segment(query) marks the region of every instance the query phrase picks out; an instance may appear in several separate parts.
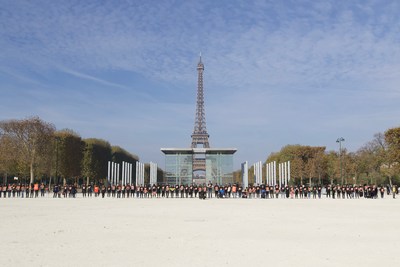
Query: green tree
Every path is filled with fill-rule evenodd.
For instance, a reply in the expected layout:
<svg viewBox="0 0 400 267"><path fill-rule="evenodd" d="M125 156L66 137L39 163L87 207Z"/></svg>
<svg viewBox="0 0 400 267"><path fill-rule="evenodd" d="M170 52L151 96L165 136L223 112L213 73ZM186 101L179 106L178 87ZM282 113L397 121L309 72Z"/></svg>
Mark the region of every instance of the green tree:
<svg viewBox="0 0 400 267"><path fill-rule="evenodd" d="M113 146L111 147L112 155L112 160L115 162L120 163L123 161L128 162L133 164L137 161L139 161L139 157L136 155L130 153L124 149L118 146Z"/></svg>
<svg viewBox="0 0 400 267"><path fill-rule="evenodd" d="M87 185L92 178L95 183L100 182L100 179L104 179L107 175L108 161L110 161L112 156L111 151L111 146L107 141L99 139L89 138L91 139L84 139L85 147L84 149L82 165L83 175L87 180Z"/></svg>
<svg viewBox="0 0 400 267"><path fill-rule="evenodd" d="M386 170L385 171L389 177L391 185L392 183L392 179L399 175L400 171L400 127L396 127L398 128L392 128L387 130L384 135L386 144L387 146L387 157L386 166L384 166Z"/></svg>
<svg viewBox="0 0 400 267"><path fill-rule="evenodd" d="M9 174L17 174L18 172L18 164L17 160L16 153L14 153L13 143L8 136L4 135L0 135L0 173L4 174L3 184L7 184L7 178Z"/></svg>
<svg viewBox="0 0 400 267"><path fill-rule="evenodd" d="M122 164L122 162L127 162L132 164L132 174L134 178L136 171L136 162L139 161L139 157L137 155L129 153L129 152L122 148L118 146L112 146L111 149L112 157L112 161L117 163Z"/></svg>
<svg viewBox="0 0 400 267"><path fill-rule="evenodd" d="M56 151L57 155L56 156L57 173L66 181L67 178L74 178L76 179L82 175L82 167L83 151L85 147L85 144L82 139L78 134L73 131L69 129L65 129L55 133Z"/></svg>
<svg viewBox="0 0 400 267"><path fill-rule="evenodd" d="M356 178L360 180L360 182L365 183L375 183L380 184L385 183L388 179L391 184L391 174L388 172L394 168L390 168L392 164L389 157L387 145L383 134L380 133L375 134L373 139L361 147L357 152L355 156L356 160L355 159Z"/></svg>
<svg viewBox="0 0 400 267"><path fill-rule="evenodd" d="M335 151L330 151L325 155L326 163L326 170L327 176L330 181L330 184L333 184L338 182L338 177L340 177L340 169L339 156L337 152Z"/></svg>
<svg viewBox="0 0 400 267"><path fill-rule="evenodd" d="M303 184L303 178L309 178L309 183L311 184L313 178L317 178L318 176L323 174L322 170L321 170L323 162L323 155L326 147L317 147L297 145L287 145L280 150L280 152L271 154L267 159L267 162L277 161L277 164L282 162L291 161L291 178L294 183L298 183Z"/></svg>

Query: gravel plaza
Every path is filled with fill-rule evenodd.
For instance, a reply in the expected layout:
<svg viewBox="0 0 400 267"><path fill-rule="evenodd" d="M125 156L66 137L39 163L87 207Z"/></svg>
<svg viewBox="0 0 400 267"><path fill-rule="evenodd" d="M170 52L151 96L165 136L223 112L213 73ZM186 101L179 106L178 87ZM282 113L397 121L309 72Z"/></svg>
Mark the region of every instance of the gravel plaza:
<svg viewBox="0 0 400 267"><path fill-rule="evenodd" d="M375 266L379 265L396 266L400 263L399 252L400 201L389 196L383 199L262 199L105 199L97 198L55 199L51 198L25 199L1 199L2 229L0 251L3 266L214 266Z"/></svg>

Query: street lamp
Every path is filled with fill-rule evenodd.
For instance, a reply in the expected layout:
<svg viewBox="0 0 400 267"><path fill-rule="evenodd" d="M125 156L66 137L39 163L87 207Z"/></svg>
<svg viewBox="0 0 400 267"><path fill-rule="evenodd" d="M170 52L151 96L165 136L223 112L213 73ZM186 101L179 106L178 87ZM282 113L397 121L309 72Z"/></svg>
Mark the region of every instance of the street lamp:
<svg viewBox="0 0 400 267"><path fill-rule="evenodd" d="M339 149L340 165L340 169L341 183L343 186L343 178L342 161L342 142L343 142L346 140L342 137L338 138L336 141L338 144L339 142Z"/></svg>

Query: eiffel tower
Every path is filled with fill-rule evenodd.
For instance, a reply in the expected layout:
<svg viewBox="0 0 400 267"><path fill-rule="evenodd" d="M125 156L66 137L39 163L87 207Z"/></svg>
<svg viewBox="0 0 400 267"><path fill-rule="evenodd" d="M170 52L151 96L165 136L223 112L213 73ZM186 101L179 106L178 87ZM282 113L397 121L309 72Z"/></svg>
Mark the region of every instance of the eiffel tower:
<svg viewBox="0 0 400 267"><path fill-rule="evenodd" d="M200 53L199 61L197 65L198 78L196 110L194 128L192 135L191 134L192 142L190 148L160 148L165 155L166 161L169 163L165 165L165 184L175 184L186 185L194 183L200 185L210 182L214 184L231 184L234 182L233 177L233 154L238 150L235 148L210 148L209 139L209 135L206 128L204 101L203 78L204 66Z"/></svg>
<svg viewBox="0 0 400 267"><path fill-rule="evenodd" d="M209 148L209 134L207 133L205 116L204 101L203 79L204 65L201 59L201 53L199 61L197 66L198 76L197 96L196 113L195 122L193 134L191 135L192 139L192 143L191 148L198 148L200 145L204 148Z"/></svg>

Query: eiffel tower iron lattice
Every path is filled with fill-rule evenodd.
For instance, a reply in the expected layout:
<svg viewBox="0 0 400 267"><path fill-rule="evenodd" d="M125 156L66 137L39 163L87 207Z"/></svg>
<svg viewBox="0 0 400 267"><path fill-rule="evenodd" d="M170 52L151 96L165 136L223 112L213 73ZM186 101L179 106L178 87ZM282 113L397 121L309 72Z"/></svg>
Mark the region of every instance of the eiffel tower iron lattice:
<svg viewBox="0 0 400 267"><path fill-rule="evenodd" d="M191 147L196 148L201 145L204 148L210 148L208 137L209 139L209 134L207 133L206 124L205 114L204 101L203 78L204 66L201 59L201 53L199 62L197 66L198 78L197 94L196 113L194 129L192 136L191 134L192 139L192 143Z"/></svg>

